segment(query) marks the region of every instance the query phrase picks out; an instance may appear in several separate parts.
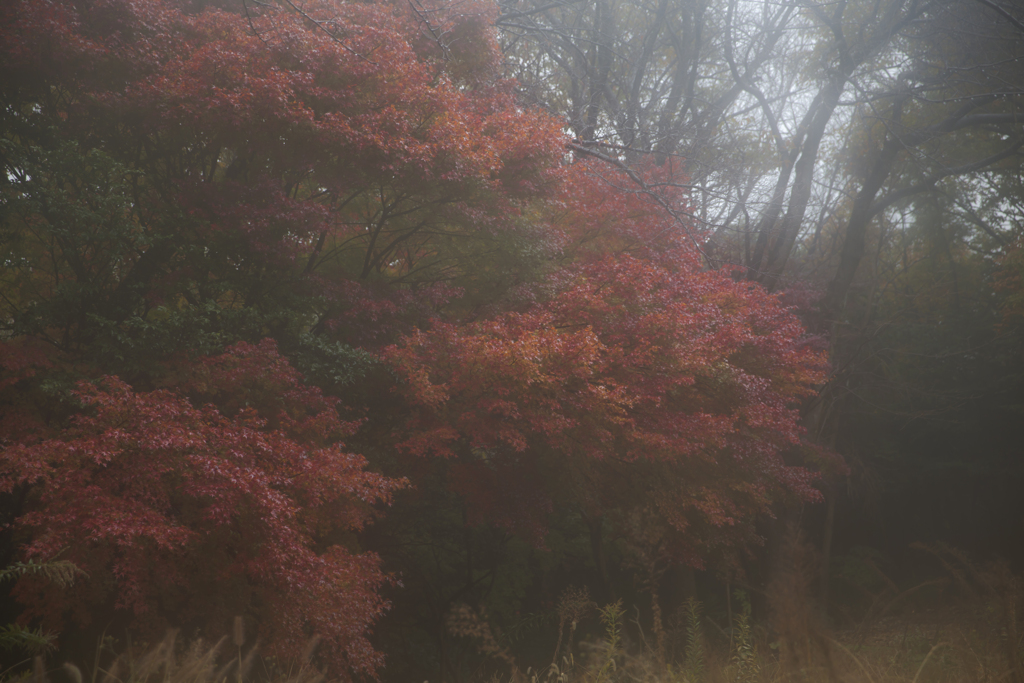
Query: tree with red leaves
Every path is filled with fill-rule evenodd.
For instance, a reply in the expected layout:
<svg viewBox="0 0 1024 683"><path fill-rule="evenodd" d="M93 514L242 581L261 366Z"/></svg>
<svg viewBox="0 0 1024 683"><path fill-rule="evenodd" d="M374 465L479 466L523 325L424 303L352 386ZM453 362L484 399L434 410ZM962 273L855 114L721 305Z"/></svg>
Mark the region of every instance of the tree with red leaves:
<svg viewBox="0 0 1024 683"><path fill-rule="evenodd" d="M113 376L79 384L73 394L84 410L57 436L32 445L15 444L0 452L0 479L4 492L28 486L32 501L15 526L30 539L24 556L36 561L69 560L93 578L69 593L31 575L21 580L16 594L30 606L26 617L40 616L47 627L58 629L67 613L83 625L111 599L151 636L163 632L172 613L176 624L192 624L216 634L237 613L256 619L272 653L287 657L302 649L308 632L323 637L322 655L335 671L375 672L381 660L366 640L366 630L387 605L376 592L386 579L374 554L347 551L343 540L373 517L372 504L387 501L400 482L364 471L366 460L345 450L339 440L357 427L339 420L335 400L305 385L268 341L257 346L237 345L221 356L201 360L178 388L139 393Z"/></svg>
<svg viewBox="0 0 1024 683"><path fill-rule="evenodd" d="M442 489L465 503L461 524L487 522L542 543L556 491L594 520L606 510L652 510L673 530L672 552L691 565L754 538L753 520L782 496L815 499L811 473L781 459L801 439L793 406L821 376L822 358L800 342L801 328L773 296L701 267L700 236L689 223L672 165L630 173L569 157L562 122L517 103L514 85L498 77L499 54L489 28L493 4L310 1L302 5L180 0L11 0L0 7L0 159L1 333L5 350L0 399L19 418L0 422L0 488L20 504L6 540L26 558L72 560L90 574L71 594L58 593L26 577L15 589L31 618L84 620L97 605L110 605L140 629L189 624L215 634L237 613L255 618L276 654L296 656L306 635L320 634L333 674L373 673L381 663L366 634L386 605L379 591L388 580L375 555L360 551L357 534L408 475L426 496ZM418 462L451 462L442 480L416 480ZM357 441L384 478L341 445Z"/></svg>
<svg viewBox="0 0 1024 683"><path fill-rule="evenodd" d="M496 268L514 278L517 243L532 232L522 213L553 190L564 142L557 120L517 106L512 85L495 77L498 56L485 2L431 8L426 16L401 3L312 2L296 7L179 0L16 0L0 6L0 161L1 333L4 339L1 489L15 501L15 535L6 538L26 558L73 560L90 574L71 595L57 594L26 577L16 595L50 625L110 603L139 628L192 624L216 635L236 613L254 617L276 654L297 656L307 635L321 635L333 673L374 672L381 660L365 638L386 604L378 592L386 578L373 554L358 552L354 534L371 518L371 504L387 502L398 481L367 473L364 460L341 447L357 426L339 421L339 403L305 386L295 368L317 373L310 380L337 389L370 365L373 356L347 343L374 348Z"/></svg>
<svg viewBox="0 0 1024 683"><path fill-rule="evenodd" d="M567 252L575 256L549 278L549 295L522 309L463 324L442 323L407 336L386 354L402 381L400 389L414 407L401 448L413 456L459 459L459 489L497 521L514 528L546 508L495 493L484 477L480 488L463 481L469 472L508 469L520 462L549 496L573 497L591 519L613 509L651 508L675 530L675 556L697 567L716 551L756 540L753 522L784 495L810 501L821 499L811 470L785 464L781 454L802 444L797 405L823 378L823 355L800 341L804 331L795 316L759 286L734 281L724 273L703 270L689 238L650 197L619 191L586 173L588 165L579 164L575 196L558 218Z"/></svg>
<svg viewBox="0 0 1024 683"><path fill-rule="evenodd" d="M521 217L536 201L555 192L564 139L556 119L517 107L510 84L494 77L497 53L487 26L487 5L432 10L428 24L405 4L306 2L303 14L269 4L245 13L236 4L163 1L35 2L6 2L0 12L0 79L4 101L5 237L18 255L5 276L4 323L11 333L40 335L62 352L85 357L139 380L164 370L152 367L152 357L194 348L197 336L205 335L211 352L221 343L271 334L293 351L303 329L362 344L380 344L409 318L434 307L496 268L511 274L525 253L518 243L537 236ZM459 40L439 45L428 28Z"/></svg>

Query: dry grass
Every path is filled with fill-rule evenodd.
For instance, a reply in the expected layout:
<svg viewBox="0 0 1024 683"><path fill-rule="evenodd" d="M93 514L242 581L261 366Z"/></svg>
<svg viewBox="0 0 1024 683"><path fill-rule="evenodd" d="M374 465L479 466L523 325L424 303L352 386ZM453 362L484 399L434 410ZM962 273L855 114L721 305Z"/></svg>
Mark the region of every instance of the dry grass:
<svg viewBox="0 0 1024 683"><path fill-rule="evenodd" d="M660 661L653 649L628 652L616 646L610 631L602 641L589 644L590 657L565 660L542 671L514 671L502 680L536 683L775 683L813 682L876 683L1017 683L1015 663L1007 659L1006 633L994 622L984 620L996 614L986 607L969 608L959 605L950 610L903 615L867 628L832 634L822 630L797 634L795 642L780 640L769 642L763 629L734 630L733 650L722 644L706 647L699 655L688 651L683 660L673 664ZM690 663L698 657L703 664L696 668ZM970 615L966 621L957 621L959 615Z"/></svg>
<svg viewBox="0 0 1024 683"><path fill-rule="evenodd" d="M811 600L809 576L817 574L812 559L794 545L789 569L767 592L773 616L771 630L754 621L749 600L741 590L732 596L733 623L723 627L707 618L699 601L688 601L663 637L645 638L638 612L635 618L618 602L599 608L584 590L567 590L558 606L558 638L550 643L553 660L541 669L523 668L484 615L462 604L453 609L447 624L452 634L474 642L479 653L499 672L489 683L971 683L1024 683L1024 582L1000 562L979 566L954 549L943 546L920 546L944 567L947 580L925 583L933 593L927 601L916 587L901 592L888 585L875 597L861 619L832 632ZM181 643L175 631L137 657L130 651L117 656L97 650L94 667L84 671L71 664L48 667L41 656L0 673L0 680L65 683L321 683L324 677L312 664L313 640L297 666L286 670L257 658L258 646L245 647L244 624L238 619L229 641ZM584 620L601 623L602 637L582 638L576 624ZM477 683L469 676L462 683Z"/></svg>
<svg viewBox="0 0 1024 683"><path fill-rule="evenodd" d="M811 578L818 575L813 558L796 543L789 554L790 566L767 591L772 614L772 632L753 622L749 603L742 593L735 595L733 622L727 630L702 617L700 604L693 600L683 607L668 661L661 646L646 644L638 618L632 622L634 637L624 638L623 628L630 625L620 604L603 607L604 638L565 647L559 638L560 652L578 652L578 656L562 658L541 671L517 669L512 654L503 651L501 660L511 665L508 674L491 679L521 683L917 683L1024 683L1024 583L1005 563L973 564L964 554L945 546L921 546L917 548L935 557L947 576L900 592L891 584L875 597L863 617L841 630L832 632L811 599Z"/></svg>
<svg viewBox="0 0 1024 683"><path fill-rule="evenodd" d="M674 660L668 661L639 637L625 638L624 629L637 623L629 621L620 603L606 606L599 611L604 637L572 643L572 627L567 625L559 659L539 671L518 668L514 656L500 646L482 617L463 608L450 622L451 629L480 640L481 652L500 664L505 673L491 679L491 683L784 683L837 681L843 683L1020 683L1021 643L1013 631L1019 612L1013 594L993 593L975 600L965 599L938 608L909 611L830 634L816 617L800 623L796 618L806 606L788 605L790 620L771 640L766 629L753 623L742 596L737 596L731 646L720 631L709 635L699 602L692 601L685 607L680 628L669 634L676 640ZM290 670L271 670L256 661L256 646L241 654L227 638L213 645L199 641L183 645L173 633L138 657L127 653L84 671L71 664L45 667L40 657L33 666L21 666L0 676L0 680L63 683L239 683L243 681L266 681L276 683L322 683L323 675L311 665L308 651L302 665ZM1017 587L1008 575L974 569L992 587Z"/></svg>
<svg viewBox="0 0 1024 683"><path fill-rule="evenodd" d="M0 672L0 681L23 681L27 683L241 683L245 681L272 681L276 683L321 683L325 676L310 663L317 640L311 641L299 664L286 668L275 667L272 661L257 660L258 647L254 645L243 655L241 646L243 641L236 626L234 641L230 646L227 637L212 645L201 640L185 644L178 643L177 631L169 631L163 640L136 656L131 650L105 661L102 644L97 649L94 665L83 673L83 669L71 663L48 667L42 655Z"/></svg>

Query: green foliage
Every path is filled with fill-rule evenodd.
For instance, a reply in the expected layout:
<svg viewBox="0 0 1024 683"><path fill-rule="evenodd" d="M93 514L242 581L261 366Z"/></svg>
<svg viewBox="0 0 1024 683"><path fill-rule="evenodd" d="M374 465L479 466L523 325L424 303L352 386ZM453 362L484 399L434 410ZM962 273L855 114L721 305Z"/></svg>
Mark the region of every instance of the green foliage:
<svg viewBox="0 0 1024 683"><path fill-rule="evenodd" d="M735 589L733 596L741 609L734 614L733 633L733 652L732 656L733 680L737 683L752 683L760 679L761 665L753 635L752 614L752 607L747 593L740 589Z"/></svg>
<svg viewBox="0 0 1024 683"><path fill-rule="evenodd" d="M600 665L594 678L595 683L601 683L610 679L612 673L616 671L619 658L624 654L621 650L621 639L622 621L625 613L620 600L599 609L600 617L605 629L605 638L600 651Z"/></svg>
<svg viewBox="0 0 1024 683"><path fill-rule="evenodd" d="M71 587L78 576L85 576L85 572L71 562L63 560L40 562L30 560L26 562L15 562L0 571L0 582L17 579L26 576L40 576L64 589ZM0 651L12 652L19 651L32 655L42 654L54 648L56 638L54 634L46 632L40 627L32 629L22 625L12 623L0 628Z"/></svg>
<svg viewBox="0 0 1024 683"><path fill-rule="evenodd" d="M340 342L328 340L308 333L304 333L298 336L297 346L289 355L291 362L303 375L310 378L329 393L339 391L365 376L377 363L376 357L365 351Z"/></svg>
<svg viewBox="0 0 1024 683"><path fill-rule="evenodd" d="M26 562L17 562L10 565L0 571L0 582L18 578L28 575L34 575L41 576L52 582L61 588L69 588L78 576L86 576L85 572L70 561L56 560L45 562L37 562L31 559Z"/></svg>
<svg viewBox="0 0 1024 683"><path fill-rule="evenodd" d="M31 655L42 654L53 649L55 645L56 638L54 634L44 632L42 628L31 629L17 624L9 624L0 629L0 652L14 652L19 651Z"/></svg>
<svg viewBox="0 0 1024 683"><path fill-rule="evenodd" d="M702 619L702 605L697 599L691 596L684 605L684 613L686 633L686 653L684 667L686 678L692 683L699 683L704 680L705 668L705 646Z"/></svg>

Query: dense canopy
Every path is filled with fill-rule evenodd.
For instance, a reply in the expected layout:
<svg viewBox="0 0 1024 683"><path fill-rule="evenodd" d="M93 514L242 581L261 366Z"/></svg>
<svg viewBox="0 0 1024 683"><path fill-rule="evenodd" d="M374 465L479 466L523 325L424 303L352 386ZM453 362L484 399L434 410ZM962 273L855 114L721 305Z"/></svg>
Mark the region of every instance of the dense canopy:
<svg viewBox="0 0 1024 683"><path fill-rule="evenodd" d="M784 464L779 453L801 441L794 404L821 380L822 360L791 313L763 290L702 269L697 228L676 222L663 205L686 206L678 191L633 195L626 177L604 177L595 161L570 162L560 123L548 114L516 104L512 82L502 80L487 6L442 6L421 12L383 2L255 9L208 2L6 2L3 12L3 196L5 405L23 416L4 430L3 490L22 501L14 519L19 557L71 559L91 576L72 596L28 577L17 588L18 599L53 628L98 609L129 611L138 625L197 624L217 632L235 612L254 618L279 653L298 652L303 634L321 634L334 672L374 671L380 662L364 638L385 605L378 556L360 551L354 535L407 476L416 487L415 467L389 464L390 479L340 444L362 428L380 436L371 453L451 460L453 490L466 499L474 519L498 523L542 545L551 495L571 482L574 504L595 510L645 506L643 499L615 493L614 477L626 476L657 491L650 502L678 534L676 553L699 567L709 547L752 540L752 521L782 494L815 499L811 473ZM541 476L538 508L518 510L512 492ZM507 474L497 503L477 506L495 468ZM391 394L407 407L379 406Z"/></svg>
<svg viewBox="0 0 1024 683"><path fill-rule="evenodd" d="M749 3L702 4L661 2L653 15L627 2L542 5L466 1L8 0L0 4L0 553L7 562L71 561L86 573L70 588L27 573L2 608L73 643L111 623L154 639L170 626L216 641L241 615L279 662L300 661L310 637L320 638L316 662L340 678L382 674L386 653L436 651L442 679L451 670L445 619L464 601L508 623L529 607L547 613L562 590L586 582L603 601L623 595L631 566L660 630L659 583L666 572L708 569L727 582L744 575L786 511L835 497L845 443L868 443L868 410L840 424L837 416L859 387L879 410L904 410L885 383L902 372L943 387L930 368L887 359L928 335L871 327L880 312L907 310L954 321L945 331L954 346L969 324L981 331L985 373L1020 365L1009 350L1020 326L1020 235L1016 91L979 79L931 87L925 70L945 60L957 74L966 57L917 33L926 21L940 34L955 25L936 3L886 2L882 13L786 2L762 10L758 33ZM901 53L915 69L904 90L864 98L843 119L844 93L888 82ZM968 177L997 186L1000 201L971 203ZM835 62L793 71L785 49ZM954 240L941 231L949 206L960 211ZM1012 85L1016 70L1001 63L993 81ZM792 25L808 31L800 45L785 37ZM952 284L924 265L947 263ZM774 77L792 90L765 94ZM841 146L839 124L858 129Z"/></svg>

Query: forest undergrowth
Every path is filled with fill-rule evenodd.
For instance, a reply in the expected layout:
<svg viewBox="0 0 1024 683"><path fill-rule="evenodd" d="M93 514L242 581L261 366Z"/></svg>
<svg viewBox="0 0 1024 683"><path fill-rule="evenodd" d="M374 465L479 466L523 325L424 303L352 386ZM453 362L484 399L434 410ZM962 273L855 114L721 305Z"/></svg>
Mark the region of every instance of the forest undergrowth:
<svg viewBox="0 0 1024 683"><path fill-rule="evenodd" d="M938 558L949 576L897 590L894 585L873 596L862 616L833 627L806 593L792 592L793 582L768 596L773 611L770 620L754 619L747 592L737 589L732 596L736 609L728 627L704 615L702 603L693 599L685 603L663 632L645 630L638 615L632 619L619 602L597 610L604 631L599 638L581 640L572 652L563 651L557 661L538 671L513 669L472 680L517 683L640 683L774 683L834 681L865 683L985 683L1024 681L1024 641L1019 624L1022 610L1022 582L1003 562L977 566L956 550L938 546L921 548ZM512 660L510 653L480 648L506 663ZM493 636L486 632L479 642L494 643Z"/></svg>
<svg viewBox="0 0 1024 683"><path fill-rule="evenodd" d="M879 571L880 590L863 590L858 614L835 603L842 615L824 614L809 592L812 583L798 560L766 593L771 618L756 619L748 591L737 587L731 593L731 623L706 615L704 602L691 597L662 623L641 618L641 609L617 601L599 607L584 588L566 589L554 610L558 626L549 664L525 665L512 640L491 625L485 615L462 603L452 609L447 622L448 632L477 654L475 670L466 669L449 679L454 683L809 683L823 681L870 683L1019 683L1024 680L1024 631L1019 624L1024 610L1024 580L1001 561L980 565L949 546L917 544L917 549L931 556L944 574L901 590ZM12 625L7 627L8 636L23 632L26 650L36 647L36 653L0 672L0 681L31 681L37 683L320 683L327 679L316 661L317 637L312 637L299 660L286 663L262 656L259 642L248 640L243 618L237 617L231 634L212 644L201 639L187 640L170 630L160 643L121 646L111 636L100 636L91 662L55 662L48 639ZM54 568L66 581L74 578L66 566ZM389 680L386 666L380 680Z"/></svg>

